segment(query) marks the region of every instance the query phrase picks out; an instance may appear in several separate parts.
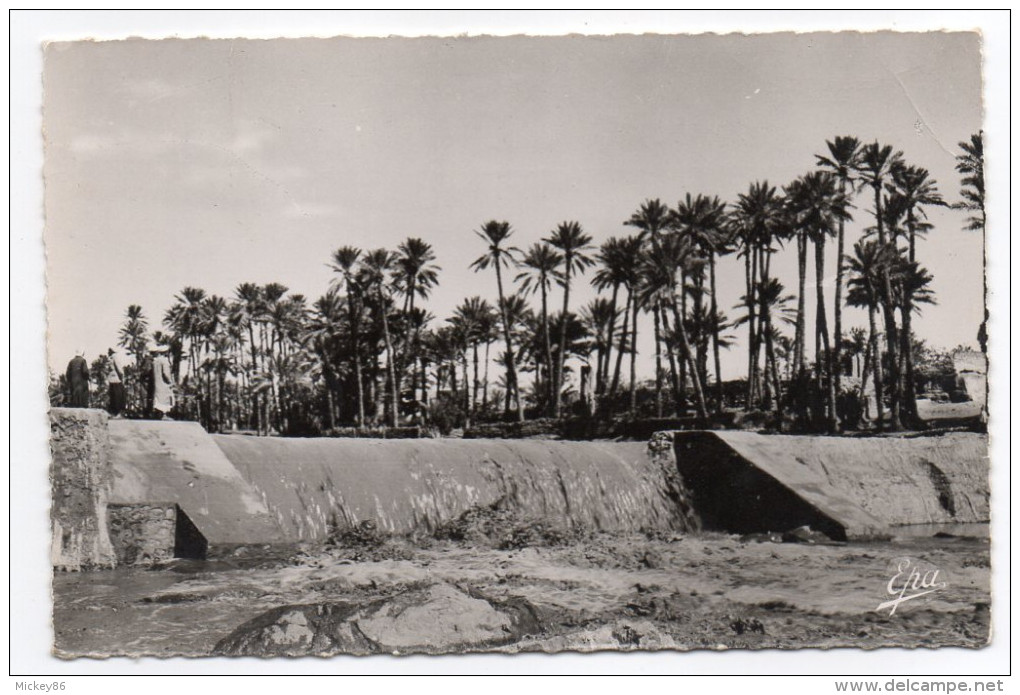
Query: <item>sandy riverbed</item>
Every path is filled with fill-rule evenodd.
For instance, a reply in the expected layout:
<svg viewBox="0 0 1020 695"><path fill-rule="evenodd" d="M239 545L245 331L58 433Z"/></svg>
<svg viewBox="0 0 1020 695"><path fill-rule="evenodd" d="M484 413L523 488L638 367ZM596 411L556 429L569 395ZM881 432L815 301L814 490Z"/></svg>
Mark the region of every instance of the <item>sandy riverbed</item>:
<svg viewBox="0 0 1020 695"><path fill-rule="evenodd" d="M448 635L424 635L404 652L563 650L925 646L983 646L989 639L990 568L986 527L974 526L975 535L934 538L931 533L879 543L842 545L779 543L708 534L656 539L639 536L596 536L553 545L512 547L445 540L414 544L398 540L370 546L307 550L281 559L180 562L154 569L133 568L54 576L55 651L59 655L209 655L215 653L264 655L342 652L336 641L292 640L281 646L262 634L294 634L275 625L252 638L242 625L273 609L293 605L322 615L323 606L357 607L426 596L437 616L464 608L464 621L504 621L501 638L487 640L483 625L459 642ZM888 598L887 585L903 556L937 569L945 587L899 606L894 616L875 608ZM526 607L528 625L511 630L505 616L492 611L509 605ZM355 652L393 651L379 642L362 642ZM437 619L430 630L465 630ZM301 636L324 628L301 624ZM428 621L429 611L419 606L423 621Z"/></svg>

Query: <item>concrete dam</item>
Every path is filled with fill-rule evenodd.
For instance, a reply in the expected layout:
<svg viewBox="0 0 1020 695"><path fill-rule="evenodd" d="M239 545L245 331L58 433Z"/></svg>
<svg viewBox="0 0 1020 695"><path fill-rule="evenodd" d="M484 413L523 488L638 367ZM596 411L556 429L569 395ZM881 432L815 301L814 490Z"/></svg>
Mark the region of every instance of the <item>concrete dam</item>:
<svg viewBox="0 0 1020 695"><path fill-rule="evenodd" d="M71 570L153 562L246 546L323 542L331 533L368 523L381 534L429 534L469 511L501 505L522 520L534 520L577 532L674 534L706 529L730 532L783 531L806 524L836 540L877 537L899 524L988 521L987 438L962 432L940 437L896 438L793 437L737 432L670 432L657 434L650 443L523 440L454 440L290 439L208 434L197 423L111 420L98 410L51 410L53 566Z"/></svg>

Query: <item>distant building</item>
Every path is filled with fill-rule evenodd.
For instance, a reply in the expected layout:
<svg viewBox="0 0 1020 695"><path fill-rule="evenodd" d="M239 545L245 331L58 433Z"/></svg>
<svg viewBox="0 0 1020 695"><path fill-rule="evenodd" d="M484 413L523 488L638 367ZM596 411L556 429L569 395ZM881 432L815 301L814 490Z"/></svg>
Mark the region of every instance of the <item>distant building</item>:
<svg viewBox="0 0 1020 695"><path fill-rule="evenodd" d="M958 393L967 396L966 400L970 400L985 406L987 394L987 358L985 354L971 350L964 350L952 354L952 361L953 367L956 377L956 388Z"/></svg>

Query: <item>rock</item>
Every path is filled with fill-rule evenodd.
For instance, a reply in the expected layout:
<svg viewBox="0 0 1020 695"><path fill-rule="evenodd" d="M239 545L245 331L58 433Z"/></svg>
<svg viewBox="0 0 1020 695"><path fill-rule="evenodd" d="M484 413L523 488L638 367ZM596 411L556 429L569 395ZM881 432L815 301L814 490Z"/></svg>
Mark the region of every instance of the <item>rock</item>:
<svg viewBox="0 0 1020 695"><path fill-rule="evenodd" d="M423 653L436 654L468 651L512 643L527 635L539 632L541 628L534 606L522 599L496 600L443 583L411 589L393 596L364 603L336 603L286 606L274 609L240 626L215 646L214 654L237 656L282 656L391 653Z"/></svg>
<svg viewBox="0 0 1020 695"><path fill-rule="evenodd" d="M754 542L761 543L766 542L775 543L779 543L783 542L782 534L771 532L766 533L754 533L746 534L740 537L740 543L747 543Z"/></svg>
<svg viewBox="0 0 1020 695"><path fill-rule="evenodd" d="M802 526L792 530L782 533L782 542L787 543L794 543L817 544L827 545L834 544L834 541L825 534L811 529L810 526Z"/></svg>
<svg viewBox="0 0 1020 695"><path fill-rule="evenodd" d="M570 651L589 652L606 650L621 651L650 651L683 648L671 635L650 620L639 619L613 622L596 627L588 627L564 634L534 638L526 638L507 651L546 652Z"/></svg>
<svg viewBox="0 0 1020 695"><path fill-rule="evenodd" d="M746 633L755 633L763 635L766 634L765 626L756 618L750 618L738 617L729 619L729 628L738 635L743 635Z"/></svg>
<svg viewBox="0 0 1020 695"><path fill-rule="evenodd" d="M612 631L613 638L623 647L636 647L640 645L641 639L641 635L632 626L624 624L619 628Z"/></svg>

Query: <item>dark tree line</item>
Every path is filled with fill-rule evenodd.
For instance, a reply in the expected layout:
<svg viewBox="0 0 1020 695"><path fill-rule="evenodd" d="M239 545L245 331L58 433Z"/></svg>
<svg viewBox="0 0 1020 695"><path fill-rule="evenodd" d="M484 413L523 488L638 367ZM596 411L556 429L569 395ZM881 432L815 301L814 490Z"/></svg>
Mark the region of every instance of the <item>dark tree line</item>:
<svg viewBox="0 0 1020 695"><path fill-rule="evenodd" d="M175 416L198 420L210 430L248 429L262 433L319 433L346 426L421 424L468 425L476 421L590 414L599 417L689 414L705 420L732 407L775 414L778 423L793 422L815 430L840 431L845 401L874 393L878 426L893 429L917 425L913 321L924 304L935 302L920 242L932 230L925 210L947 204L926 169L910 164L891 146L843 135L830 140L810 171L781 187L758 180L728 203L713 195L686 193L673 207L657 199L646 200L623 224L632 234L609 238L597 247L578 221L563 221L524 252L513 244L515 231L507 221L488 220L475 231L485 250L470 266L495 281L495 305L478 296L468 297L441 323L425 307L441 276L431 245L409 237L394 250L339 247L329 260L335 280L314 302L280 284L241 283L228 298L191 287L183 288L155 331L140 306L129 306L116 344L129 356L126 380L129 413L144 413L148 349L155 344L167 345L179 396ZM961 201L951 206L969 212L966 229L985 231L982 139L978 133L960 146ZM744 293L731 318L718 301L717 268L731 256L743 267ZM734 345L734 330L746 330L746 374L738 395L722 381L720 353ZM638 383L636 359L640 315L652 316L655 376L651 386ZM797 252L798 284L792 292L772 272L775 255ZM847 331L842 317L845 305L866 310L868 328ZM572 289L588 281L600 294L582 307L571 306ZM851 384L842 375L849 358L863 359L862 377ZM847 224L857 215L870 222L859 238L848 238ZM822 279L835 276L834 301L828 306ZM835 244L835 268L826 267L826 248ZM105 357L93 363L94 376L104 379ZM807 336L808 311L813 310L814 337Z"/></svg>

